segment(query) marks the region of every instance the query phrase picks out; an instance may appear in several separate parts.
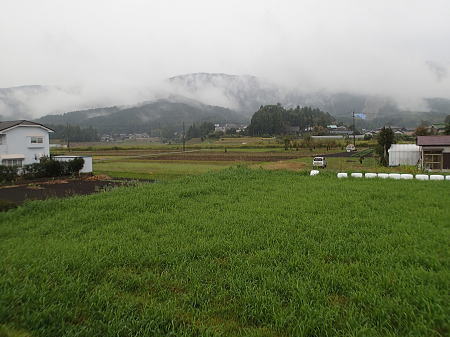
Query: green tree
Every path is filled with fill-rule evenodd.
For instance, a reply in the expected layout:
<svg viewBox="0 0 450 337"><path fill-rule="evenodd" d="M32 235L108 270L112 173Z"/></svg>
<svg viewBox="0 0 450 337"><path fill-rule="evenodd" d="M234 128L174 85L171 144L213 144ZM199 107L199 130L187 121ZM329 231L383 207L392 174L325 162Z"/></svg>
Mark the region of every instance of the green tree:
<svg viewBox="0 0 450 337"><path fill-rule="evenodd" d="M422 124L418 126L414 132L415 135L418 136L429 136L431 133L427 126L423 124Z"/></svg>
<svg viewBox="0 0 450 337"><path fill-rule="evenodd" d="M79 175L79 171L83 168L84 164L84 159L82 158L76 158L72 160L67 162L67 166L68 174L72 174Z"/></svg>
<svg viewBox="0 0 450 337"><path fill-rule="evenodd" d="M446 125L444 130L444 134L446 135L450 135L450 115L447 115L444 121L444 122Z"/></svg>
<svg viewBox="0 0 450 337"><path fill-rule="evenodd" d="M194 122L188 129L186 135L186 139L190 140L189 139L201 137L200 130L200 129Z"/></svg>
<svg viewBox="0 0 450 337"><path fill-rule="evenodd" d="M193 123L188 129L186 136L187 139L198 138L202 138L207 136L212 133L213 133L215 128L213 123L209 122L204 122L199 125Z"/></svg>
<svg viewBox="0 0 450 337"><path fill-rule="evenodd" d="M215 129L214 123L210 122L203 122L199 127L200 133L200 137L204 137L211 133L213 133Z"/></svg>
<svg viewBox="0 0 450 337"><path fill-rule="evenodd" d="M444 130L444 134L446 135L450 135L450 123L447 123L445 128Z"/></svg>
<svg viewBox="0 0 450 337"><path fill-rule="evenodd" d="M426 136L430 134L430 132L427 126L423 125L419 125L415 130L415 135L418 136Z"/></svg>
<svg viewBox="0 0 450 337"><path fill-rule="evenodd" d="M77 125L49 125L50 128L54 130L54 133L50 133L50 139L56 139L67 140L68 136L70 141L83 142L98 141L100 138L96 129L92 127L83 128Z"/></svg>
<svg viewBox="0 0 450 337"><path fill-rule="evenodd" d="M388 151L391 146L395 141L395 135L391 128L389 127L390 128L383 127L377 137L377 140L378 144L376 148L376 151L380 159L380 164L384 166L387 166L389 162L388 153Z"/></svg>

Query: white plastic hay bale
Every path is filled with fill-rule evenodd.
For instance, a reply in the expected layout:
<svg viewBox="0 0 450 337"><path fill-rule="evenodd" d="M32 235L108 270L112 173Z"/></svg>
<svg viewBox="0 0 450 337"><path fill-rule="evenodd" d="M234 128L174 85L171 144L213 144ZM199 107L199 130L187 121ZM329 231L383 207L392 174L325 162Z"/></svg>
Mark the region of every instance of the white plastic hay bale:
<svg viewBox="0 0 450 337"><path fill-rule="evenodd" d="M351 173L351 177L356 178L362 178L363 176L363 174L361 173Z"/></svg>
<svg viewBox="0 0 450 337"><path fill-rule="evenodd" d="M378 173L378 178L385 179L389 178L389 174L385 173Z"/></svg>
<svg viewBox="0 0 450 337"><path fill-rule="evenodd" d="M450 175L446 175L445 177L445 181L446 180L450 181Z"/></svg>
<svg viewBox="0 0 450 337"><path fill-rule="evenodd" d="M430 180L444 180L444 176L442 175L430 175Z"/></svg>
<svg viewBox="0 0 450 337"><path fill-rule="evenodd" d="M311 170L310 175L311 176L315 176L319 174L319 171L317 170Z"/></svg>
<svg viewBox="0 0 450 337"><path fill-rule="evenodd" d="M390 179L395 179L397 180L401 178L401 175L397 173L390 173L389 176Z"/></svg>
<svg viewBox="0 0 450 337"><path fill-rule="evenodd" d="M415 177L411 174L401 174L400 178L406 180L410 180L414 178Z"/></svg>
<svg viewBox="0 0 450 337"><path fill-rule="evenodd" d="M424 174L416 174L415 179L417 180L421 180L426 181L424 180L429 180L429 176Z"/></svg>
<svg viewBox="0 0 450 337"><path fill-rule="evenodd" d="M365 173L365 178L376 178L377 176L377 174L375 173Z"/></svg>
<svg viewBox="0 0 450 337"><path fill-rule="evenodd" d="M347 178L348 177L347 173L338 173L337 176L337 178Z"/></svg>

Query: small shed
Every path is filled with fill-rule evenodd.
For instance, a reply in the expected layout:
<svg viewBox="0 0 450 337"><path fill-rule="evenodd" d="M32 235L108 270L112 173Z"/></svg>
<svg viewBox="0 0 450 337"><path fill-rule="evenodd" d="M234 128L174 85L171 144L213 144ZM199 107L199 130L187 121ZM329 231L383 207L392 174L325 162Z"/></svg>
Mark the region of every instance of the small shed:
<svg viewBox="0 0 450 337"><path fill-rule="evenodd" d="M439 135L435 136L418 136L416 142L417 145L421 147L421 161L423 169L432 170L450 170L450 135Z"/></svg>
<svg viewBox="0 0 450 337"><path fill-rule="evenodd" d="M392 144L388 151L389 155L389 166L395 166L406 165L413 166L418 165L419 161L420 161L421 155L420 147L415 144Z"/></svg>
<svg viewBox="0 0 450 337"><path fill-rule="evenodd" d="M92 157L86 156L77 156L63 155L59 155L61 156L57 156L51 157L55 160L62 161L69 161L73 160L77 158L81 158L84 160L84 164L82 170L81 168L80 173L92 173L93 171Z"/></svg>

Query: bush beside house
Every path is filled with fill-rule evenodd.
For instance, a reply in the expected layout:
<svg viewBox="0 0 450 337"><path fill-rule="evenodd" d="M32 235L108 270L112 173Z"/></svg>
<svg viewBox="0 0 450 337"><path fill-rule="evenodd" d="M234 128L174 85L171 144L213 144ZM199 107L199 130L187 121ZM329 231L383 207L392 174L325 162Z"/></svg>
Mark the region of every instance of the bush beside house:
<svg viewBox="0 0 450 337"><path fill-rule="evenodd" d="M21 168L17 167L11 167L0 165L0 183L7 183L15 181L21 176L26 179L44 178L78 175L84 164L84 158L76 158L72 160L64 162L45 157L38 163L27 165Z"/></svg>

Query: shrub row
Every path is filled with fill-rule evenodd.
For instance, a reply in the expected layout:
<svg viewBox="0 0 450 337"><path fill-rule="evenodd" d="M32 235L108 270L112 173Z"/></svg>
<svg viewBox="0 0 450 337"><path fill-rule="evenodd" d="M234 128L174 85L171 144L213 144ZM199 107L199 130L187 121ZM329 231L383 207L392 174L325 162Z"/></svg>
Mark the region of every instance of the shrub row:
<svg viewBox="0 0 450 337"><path fill-rule="evenodd" d="M17 179L17 168L15 167L10 167L2 165L0 165L0 183L11 182Z"/></svg>
<svg viewBox="0 0 450 337"><path fill-rule="evenodd" d="M58 161L44 156L39 163L27 165L21 168L17 167L9 167L0 165L0 183L14 182L19 176L19 175L27 179L67 176L69 175L78 174L84 164L84 159L78 158L68 161Z"/></svg>

